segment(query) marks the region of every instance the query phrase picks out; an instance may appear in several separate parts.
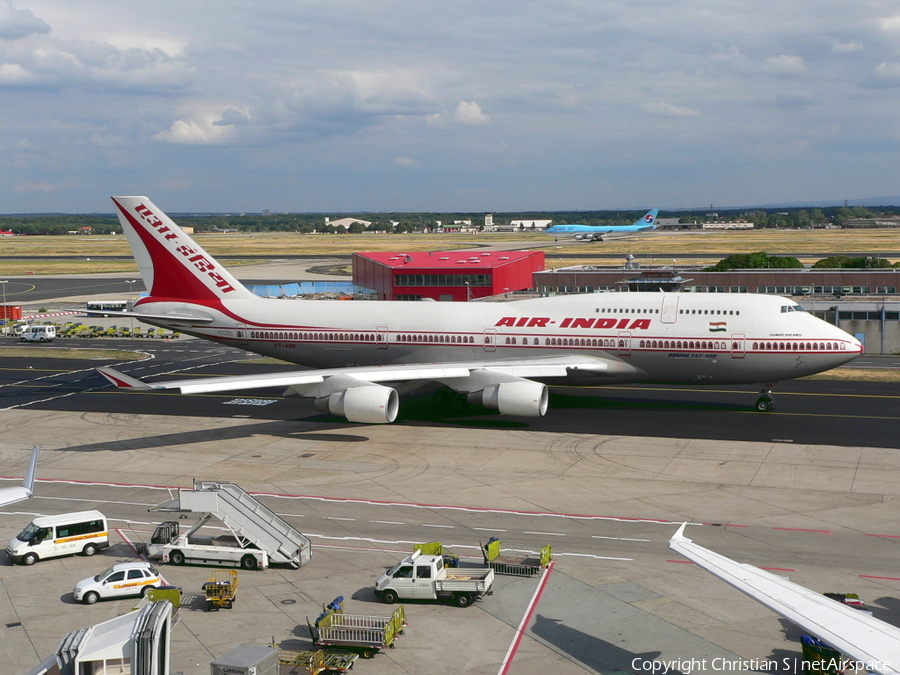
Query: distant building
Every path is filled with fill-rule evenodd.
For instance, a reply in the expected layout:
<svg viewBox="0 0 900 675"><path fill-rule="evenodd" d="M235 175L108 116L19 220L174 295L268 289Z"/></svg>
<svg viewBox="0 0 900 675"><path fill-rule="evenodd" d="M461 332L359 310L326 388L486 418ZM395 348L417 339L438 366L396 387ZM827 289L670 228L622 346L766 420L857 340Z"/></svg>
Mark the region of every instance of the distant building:
<svg viewBox="0 0 900 675"><path fill-rule="evenodd" d="M719 222L703 223L700 229L709 230L729 230L754 229L754 223L749 221L717 221Z"/></svg>
<svg viewBox="0 0 900 675"><path fill-rule="evenodd" d="M851 228L896 228L900 227L900 217L891 216L889 217L861 218L848 219L846 223L846 227Z"/></svg>
<svg viewBox="0 0 900 675"><path fill-rule="evenodd" d="M78 228L77 233L81 235L89 235L93 234L93 228L89 226L86 226Z"/></svg>
<svg viewBox="0 0 900 675"><path fill-rule="evenodd" d="M359 223L365 228L369 227L373 222L357 218L352 218L348 217L333 221L330 221L330 219L326 218L326 224L330 224L332 227L339 228L346 230L354 223Z"/></svg>
<svg viewBox="0 0 900 675"><path fill-rule="evenodd" d="M529 230L544 230L551 226L552 220L533 220L512 220L510 224L515 228Z"/></svg>

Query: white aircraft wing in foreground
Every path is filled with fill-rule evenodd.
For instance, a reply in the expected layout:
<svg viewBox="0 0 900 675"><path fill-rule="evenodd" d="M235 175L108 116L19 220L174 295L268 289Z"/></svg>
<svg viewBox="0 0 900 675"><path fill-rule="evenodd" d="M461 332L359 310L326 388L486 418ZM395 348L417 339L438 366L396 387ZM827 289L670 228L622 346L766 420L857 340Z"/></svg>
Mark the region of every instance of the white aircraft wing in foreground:
<svg viewBox="0 0 900 675"><path fill-rule="evenodd" d="M0 489L0 506L7 506L28 499L32 496L39 453L39 447L33 446L32 454L28 468L22 486L4 488Z"/></svg>
<svg viewBox="0 0 900 675"><path fill-rule="evenodd" d="M669 547L814 636L855 661L865 664L866 669L884 675L900 674L900 628L894 626L797 584L748 564L740 563L698 545L684 535L685 523L669 541Z"/></svg>

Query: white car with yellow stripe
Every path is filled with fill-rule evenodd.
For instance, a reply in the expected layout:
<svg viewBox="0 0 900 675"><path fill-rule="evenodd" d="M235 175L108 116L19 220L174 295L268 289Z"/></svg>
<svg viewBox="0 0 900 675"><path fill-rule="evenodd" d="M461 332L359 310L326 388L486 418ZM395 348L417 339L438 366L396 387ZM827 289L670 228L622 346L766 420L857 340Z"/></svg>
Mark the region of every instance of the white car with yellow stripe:
<svg viewBox="0 0 900 675"><path fill-rule="evenodd" d="M144 595L149 588L165 586L165 582L154 566L147 562L135 562L121 563L114 565L98 575L84 579L76 585L73 592L75 600L89 604L94 604L100 599Z"/></svg>

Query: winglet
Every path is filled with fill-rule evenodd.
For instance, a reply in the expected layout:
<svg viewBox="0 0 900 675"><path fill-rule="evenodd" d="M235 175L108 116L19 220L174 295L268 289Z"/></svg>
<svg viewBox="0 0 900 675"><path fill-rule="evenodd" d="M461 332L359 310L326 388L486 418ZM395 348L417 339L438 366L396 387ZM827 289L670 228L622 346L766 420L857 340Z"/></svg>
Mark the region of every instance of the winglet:
<svg viewBox="0 0 900 675"><path fill-rule="evenodd" d="M118 388L137 389L152 389L151 386L139 380L126 375L110 367L99 367L95 369L111 383Z"/></svg>
<svg viewBox="0 0 900 675"><path fill-rule="evenodd" d="M0 506L6 506L29 499L33 496L33 489L35 481L35 476L39 453L38 446L33 446L31 459L22 485L5 488L0 488Z"/></svg>
<svg viewBox="0 0 900 675"><path fill-rule="evenodd" d="M684 541L688 542L692 541L684 536L684 532L686 527L688 523L684 522L670 539L669 544L670 548L674 543L684 542Z"/></svg>
<svg viewBox="0 0 900 675"><path fill-rule="evenodd" d="M23 485L30 496L33 492L34 485L39 454L39 448L37 445L33 445L32 454L24 480Z"/></svg>

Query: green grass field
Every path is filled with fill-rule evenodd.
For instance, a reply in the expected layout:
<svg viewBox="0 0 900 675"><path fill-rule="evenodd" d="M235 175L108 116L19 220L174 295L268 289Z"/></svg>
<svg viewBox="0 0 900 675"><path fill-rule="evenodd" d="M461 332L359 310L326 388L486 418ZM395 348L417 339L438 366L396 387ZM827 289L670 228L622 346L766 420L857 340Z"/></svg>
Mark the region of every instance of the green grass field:
<svg viewBox="0 0 900 675"><path fill-rule="evenodd" d="M679 255L705 253L713 254L764 251L770 254L796 254L806 263L819 259L801 254L824 252L831 254L854 253L876 255L900 250L900 232L888 229L854 229L850 230L757 230L746 232L713 232L651 233L599 243L579 243L562 246L542 233L491 233L475 235L372 235L340 235L277 233L253 234L199 234L194 237L207 251L228 266L255 262L240 259L246 255L270 256L274 259L286 255L347 255L359 251L397 251L454 250L489 243L514 241L530 247L539 246L551 257L554 253L579 254L610 253L656 259L663 263L678 259ZM130 250L123 236L69 236L13 237L0 242L0 254L7 256L77 256L78 259L59 261L33 260L8 260L3 263L4 274L52 274L116 272L137 273L137 268L133 261L92 260L92 256L130 256ZM548 259L547 268L597 262L588 257L581 259ZM715 263L719 258L712 255L706 261L690 260L691 264Z"/></svg>

